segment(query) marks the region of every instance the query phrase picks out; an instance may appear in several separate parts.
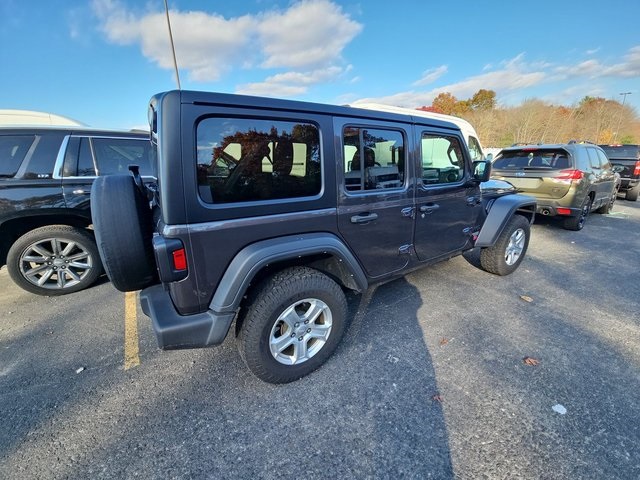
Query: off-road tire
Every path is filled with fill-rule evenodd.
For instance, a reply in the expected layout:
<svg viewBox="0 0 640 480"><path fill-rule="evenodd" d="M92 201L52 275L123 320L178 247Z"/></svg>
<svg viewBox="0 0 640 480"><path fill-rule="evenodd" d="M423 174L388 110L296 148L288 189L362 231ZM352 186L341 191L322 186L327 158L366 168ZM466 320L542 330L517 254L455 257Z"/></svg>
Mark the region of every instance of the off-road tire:
<svg viewBox="0 0 640 480"><path fill-rule="evenodd" d="M323 273L307 267L294 267L279 272L256 286L254 292L248 299L248 305L242 309L238 319L238 332L237 343L240 354L250 371L257 377L266 382L278 384L292 382L310 373L320 367L333 353L343 336L347 322L347 305L344 292L338 284ZM331 319L331 330L325 342L314 355L298 364L286 365L277 360L269 348L273 330L280 321L278 319L287 309L298 302L311 299L316 300L328 307Z"/></svg>
<svg viewBox="0 0 640 480"><path fill-rule="evenodd" d="M564 219L563 226L566 230L578 231L582 230L589 214L591 211L591 206L593 201L591 196L587 196L581 208L581 213L577 216Z"/></svg>
<svg viewBox="0 0 640 480"><path fill-rule="evenodd" d="M482 249L480 257L480 262L483 269L488 272L502 276L510 274L517 269L525 256L527 250L530 237L530 223L525 217L516 214L511 217L494 245L490 247ZM512 263L508 263L507 258L511 253ZM520 251L515 259L516 251Z"/></svg>
<svg viewBox="0 0 640 480"><path fill-rule="evenodd" d="M99 177L94 181L91 192L91 210L97 245L106 272L114 287L123 292L139 290L155 283L157 276L152 244L152 216L148 201L135 184L132 175L109 175Z"/></svg>
<svg viewBox="0 0 640 480"><path fill-rule="evenodd" d="M93 235L85 229L64 225L49 225L32 230L18 238L9 249L7 257L7 268L10 276L15 283L25 290L38 295L57 296L80 291L92 285L103 272L99 254ZM81 267L74 267L74 263L78 263ZM29 257L33 258L33 262L27 261ZM42 255L46 250L50 255ZM28 274L39 270L38 274ZM38 280L42 280L42 285L38 285ZM67 249L68 257L63 256Z"/></svg>

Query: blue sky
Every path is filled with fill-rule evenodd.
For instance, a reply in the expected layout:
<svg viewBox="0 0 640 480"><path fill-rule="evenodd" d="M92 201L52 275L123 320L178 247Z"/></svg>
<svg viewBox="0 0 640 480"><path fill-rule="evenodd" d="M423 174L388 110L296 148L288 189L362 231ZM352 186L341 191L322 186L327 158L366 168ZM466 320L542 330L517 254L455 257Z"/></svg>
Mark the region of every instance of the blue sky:
<svg viewBox="0 0 640 480"><path fill-rule="evenodd" d="M632 92L625 100L639 112L640 102L640 1L538 1L534 2L472 1L448 2L424 0L306 0L298 1L258 0L214 1L169 0L182 89L265 95L336 104L368 100L410 107L430 104L434 96L445 90L464 100L481 88L496 90L498 103L507 106L535 97L556 104L571 105L587 94L621 101L620 92ZM44 111L67 116L96 127L127 128L146 125L146 102L155 93L176 88L162 0L137 1L129 0L0 0L0 108Z"/></svg>

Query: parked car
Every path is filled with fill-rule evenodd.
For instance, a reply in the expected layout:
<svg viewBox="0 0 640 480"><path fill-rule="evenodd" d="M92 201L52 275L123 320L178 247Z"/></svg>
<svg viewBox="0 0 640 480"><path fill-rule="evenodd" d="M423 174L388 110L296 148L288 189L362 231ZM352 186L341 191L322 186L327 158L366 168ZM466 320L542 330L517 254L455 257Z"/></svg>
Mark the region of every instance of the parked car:
<svg viewBox="0 0 640 480"><path fill-rule="evenodd" d="M600 145L609 159L612 165L621 167L619 172L621 177L620 193L624 193L627 200L636 201L640 192L640 145Z"/></svg>
<svg viewBox="0 0 640 480"><path fill-rule="evenodd" d="M89 201L91 185L97 175L127 172L127 164L139 164L143 175L153 175L155 153L149 141L149 134L106 130L95 130L78 127L23 127L0 127L0 266L6 265L10 276L17 285L30 292L43 295L60 295L81 290L94 283L103 271L92 230Z"/></svg>
<svg viewBox="0 0 640 480"><path fill-rule="evenodd" d="M612 211L620 184L619 167L613 167L602 149L595 144L570 142L566 144L556 144L520 145L502 149L493 162L492 178L511 182L520 192L534 196L537 200L537 213L546 216L557 216L563 219L564 228L577 231L583 228L588 215L593 210L605 214Z"/></svg>
<svg viewBox="0 0 640 480"><path fill-rule="evenodd" d="M489 178L490 162L472 162L460 129L449 122L391 113L263 98L175 90L152 97L149 118L158 154L158 184L144 187L137 174L98 177L91 193L94 227L105 269L116 288L123 291L141 290L141 308L151 318L160 348L189 348L221 344L235 318L240 353L250 370L264 381L279 383L294 381L319 367L336 348L348 324L344 289L362 292L372 285L479 246L483 269L502 276L513 272L525 257L536 200L496 187L483 194L479 185Z"/></svg>

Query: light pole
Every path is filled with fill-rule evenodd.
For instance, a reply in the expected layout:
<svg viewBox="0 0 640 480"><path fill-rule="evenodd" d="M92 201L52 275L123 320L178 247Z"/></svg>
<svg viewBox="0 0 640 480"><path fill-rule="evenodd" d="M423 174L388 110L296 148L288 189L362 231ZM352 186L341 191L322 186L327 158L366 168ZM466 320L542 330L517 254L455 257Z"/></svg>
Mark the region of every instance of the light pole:
<svg viewBox="0 0 640 480"><path fill-rule="evenodd" d="M617 129L614 133L614 136L613 141L615 142L617 138L618 132L620 128L623 114L624 114L624 105L626 100L626 96L632 94L632 92L622 92L618 94L622 96L623 96L622 107L622 108L620 112L619 120Z"/></svg>

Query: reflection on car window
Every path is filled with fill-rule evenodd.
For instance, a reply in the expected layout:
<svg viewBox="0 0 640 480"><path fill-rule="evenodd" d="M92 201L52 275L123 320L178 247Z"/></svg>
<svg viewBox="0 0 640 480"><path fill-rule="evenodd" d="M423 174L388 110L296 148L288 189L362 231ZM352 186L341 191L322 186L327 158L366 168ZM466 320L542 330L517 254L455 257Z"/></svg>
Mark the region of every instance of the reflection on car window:
<svg viewBox="0 0 640 480"><path fill-rule="evenodd" d="M200 196L207 203L243 202L312 196L319 194L321 187L321 169L319 132L317 126L307 123L243 118L207 118L199 123L197 130L197 173Z"/></svg>
<svg viewBox="0 0 640 480"><path fill-rule="evenodd" d="M472 136L468 136L468 146L472 161L478 161L483 160L483 154L478 140Z"/></svg>
<svg viewBox="0 0 640 480"><path fill-rule="evenodd" d="M155 156L154 150L149 140L145 139L107 138L93 137L92 141L95 157L95 162L99 175L116 174L127 174L129 165L139 165L141 176L154 176Z"/></svg>
<svg viewBox="0 0 640 480"><path fill-rule="evenodd" d="M538 169L565 169L570 168L570 161L567 152L561 149L521 149L523 150L503 151L496 157L493 163L493 168L503 170Z"/></svg>
<svg viewBox="0 0 640 480"><path fill-rule="evenodd" d="M461 144L458 138L451 136L426 133L423 133L421 146L422 168L422 178L423 184L437 184L454 183L460 181L464 175L464 160Z"/></svg>
<svg viewBox="0 0 640 480"><path fill-rule="evenodd" d="M348 126L343 129L343 161L345 185L346 190L352 192L398 188L404 185L405 166L404 153L404 138L402 132L394 130L361 128Z"/></svg>
<svg viewBox="0 0 640 480"><path fill-rule="evenodd" d="M12 135L8 136L0 136L0 177L11 177L16 174L27 152L35 139L34 135Z"/></svg>

